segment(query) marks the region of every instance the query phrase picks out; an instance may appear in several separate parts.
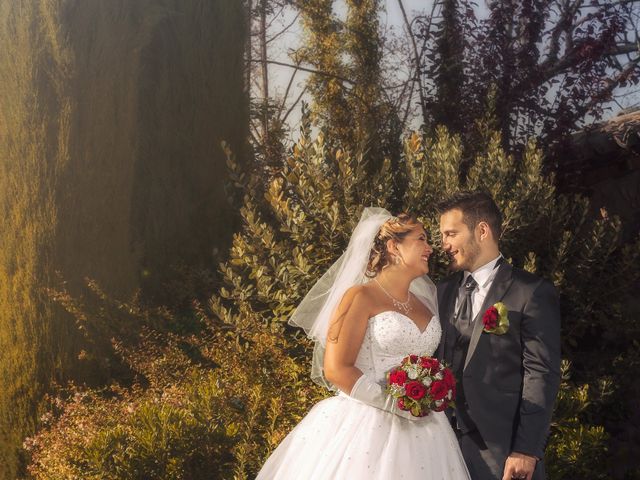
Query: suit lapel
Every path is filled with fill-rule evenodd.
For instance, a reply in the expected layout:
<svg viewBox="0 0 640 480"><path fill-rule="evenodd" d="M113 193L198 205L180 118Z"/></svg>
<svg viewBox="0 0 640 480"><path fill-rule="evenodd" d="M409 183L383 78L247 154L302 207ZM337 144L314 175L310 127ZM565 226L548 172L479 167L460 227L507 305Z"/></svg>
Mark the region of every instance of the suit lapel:
<svg viewBox="0 0 640 480"><path fill-rule="evenodd" d="M452 319L454 312L455 303L462 274L462 272L459 272L452 276L450 280L445 287L442 293L441 306L439 313L442 329L441 345L445 345L447 340L447 333L449 330L448 326L452 324Z"/></svg>
<svg viewBox="0 0 640 480"><path fill-rule="evenodd" d="M475 316L474 321L473 329L467 354L466 356L464 368L466 368L476 348L483 330L482 316L488 307L502 300L512 282L512 266L504 261L499 267L495 277L480 309Z"/></svg>

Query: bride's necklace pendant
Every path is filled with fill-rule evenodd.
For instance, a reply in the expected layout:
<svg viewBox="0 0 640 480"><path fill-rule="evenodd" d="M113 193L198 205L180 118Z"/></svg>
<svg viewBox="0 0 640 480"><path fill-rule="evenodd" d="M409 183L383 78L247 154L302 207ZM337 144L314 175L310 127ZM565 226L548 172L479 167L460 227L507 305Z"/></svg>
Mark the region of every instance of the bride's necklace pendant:
<svg viewBox="0 0 640 480"><path fill-rule="evenodd" d="M408 314L412 309L412 308L408 301L405 303L397 301L395 298L392 298L392 302L394 306L394 308L398 309L400 311L404 314Z"/></svg>
<svg viewBox="0 0 640 480"><path fill-rule="evenodd" d="M374 280L384 293L390 298L395 309L406 315L412 310L412 306L410 305L410 301L411 297L409 292L406 302L402 302L398 300L393 296L379 283L377 279L374 278Z"/></svg>

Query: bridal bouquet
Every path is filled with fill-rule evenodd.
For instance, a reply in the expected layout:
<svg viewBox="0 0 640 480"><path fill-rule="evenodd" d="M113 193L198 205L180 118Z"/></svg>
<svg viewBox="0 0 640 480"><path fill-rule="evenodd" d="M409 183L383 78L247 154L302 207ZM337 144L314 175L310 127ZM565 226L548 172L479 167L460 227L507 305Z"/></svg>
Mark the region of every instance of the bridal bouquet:
<svg viewBox="0 0 640 480"><path fill-rule="evenodd" d="M402 410L409 411L413 416L422 417L428 415L430 411L440 412L453 405L456 391L454 376L450 369L436 359L427 356L409 355L403 359L400 365L390 371L387 375L387 392L397 399L397 406Z"/></svg>

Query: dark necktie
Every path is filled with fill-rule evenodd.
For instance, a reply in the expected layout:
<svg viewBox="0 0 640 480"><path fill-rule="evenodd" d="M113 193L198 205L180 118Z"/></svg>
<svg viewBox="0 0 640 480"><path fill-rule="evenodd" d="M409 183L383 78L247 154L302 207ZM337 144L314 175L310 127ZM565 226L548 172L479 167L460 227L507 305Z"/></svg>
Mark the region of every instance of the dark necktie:
<svg viewBox="0 0 640 480"><path fill-rule="evenodd" d="M458 320L460 325L466 327L471 323L472 319L472 300L471 296L478 284L470 274L464 284L464 297L461 305L459 311L459 315Z"/></svg>

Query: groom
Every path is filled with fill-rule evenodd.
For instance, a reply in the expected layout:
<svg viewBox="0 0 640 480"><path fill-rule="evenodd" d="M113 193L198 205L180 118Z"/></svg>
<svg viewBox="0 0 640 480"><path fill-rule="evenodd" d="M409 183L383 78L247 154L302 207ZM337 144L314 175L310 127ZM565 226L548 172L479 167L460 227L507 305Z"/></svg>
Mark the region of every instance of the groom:
<svg viewBox="0 0 640 480"><path fill-rule="evenodd" d="M507 263L500 255L501 213L490 195L480 192L456 193L438 206L443 248L450 257L454 273L438 284L438 301L443 334L437 355L450 364L458 380L456 407L450 418L473 480L545 479L543 458L553 407L560 381L560 317L557 293L551 283ZM483 318L487 309L501 301L507 308L508 328L505 332L485 331Z"/></svg>

